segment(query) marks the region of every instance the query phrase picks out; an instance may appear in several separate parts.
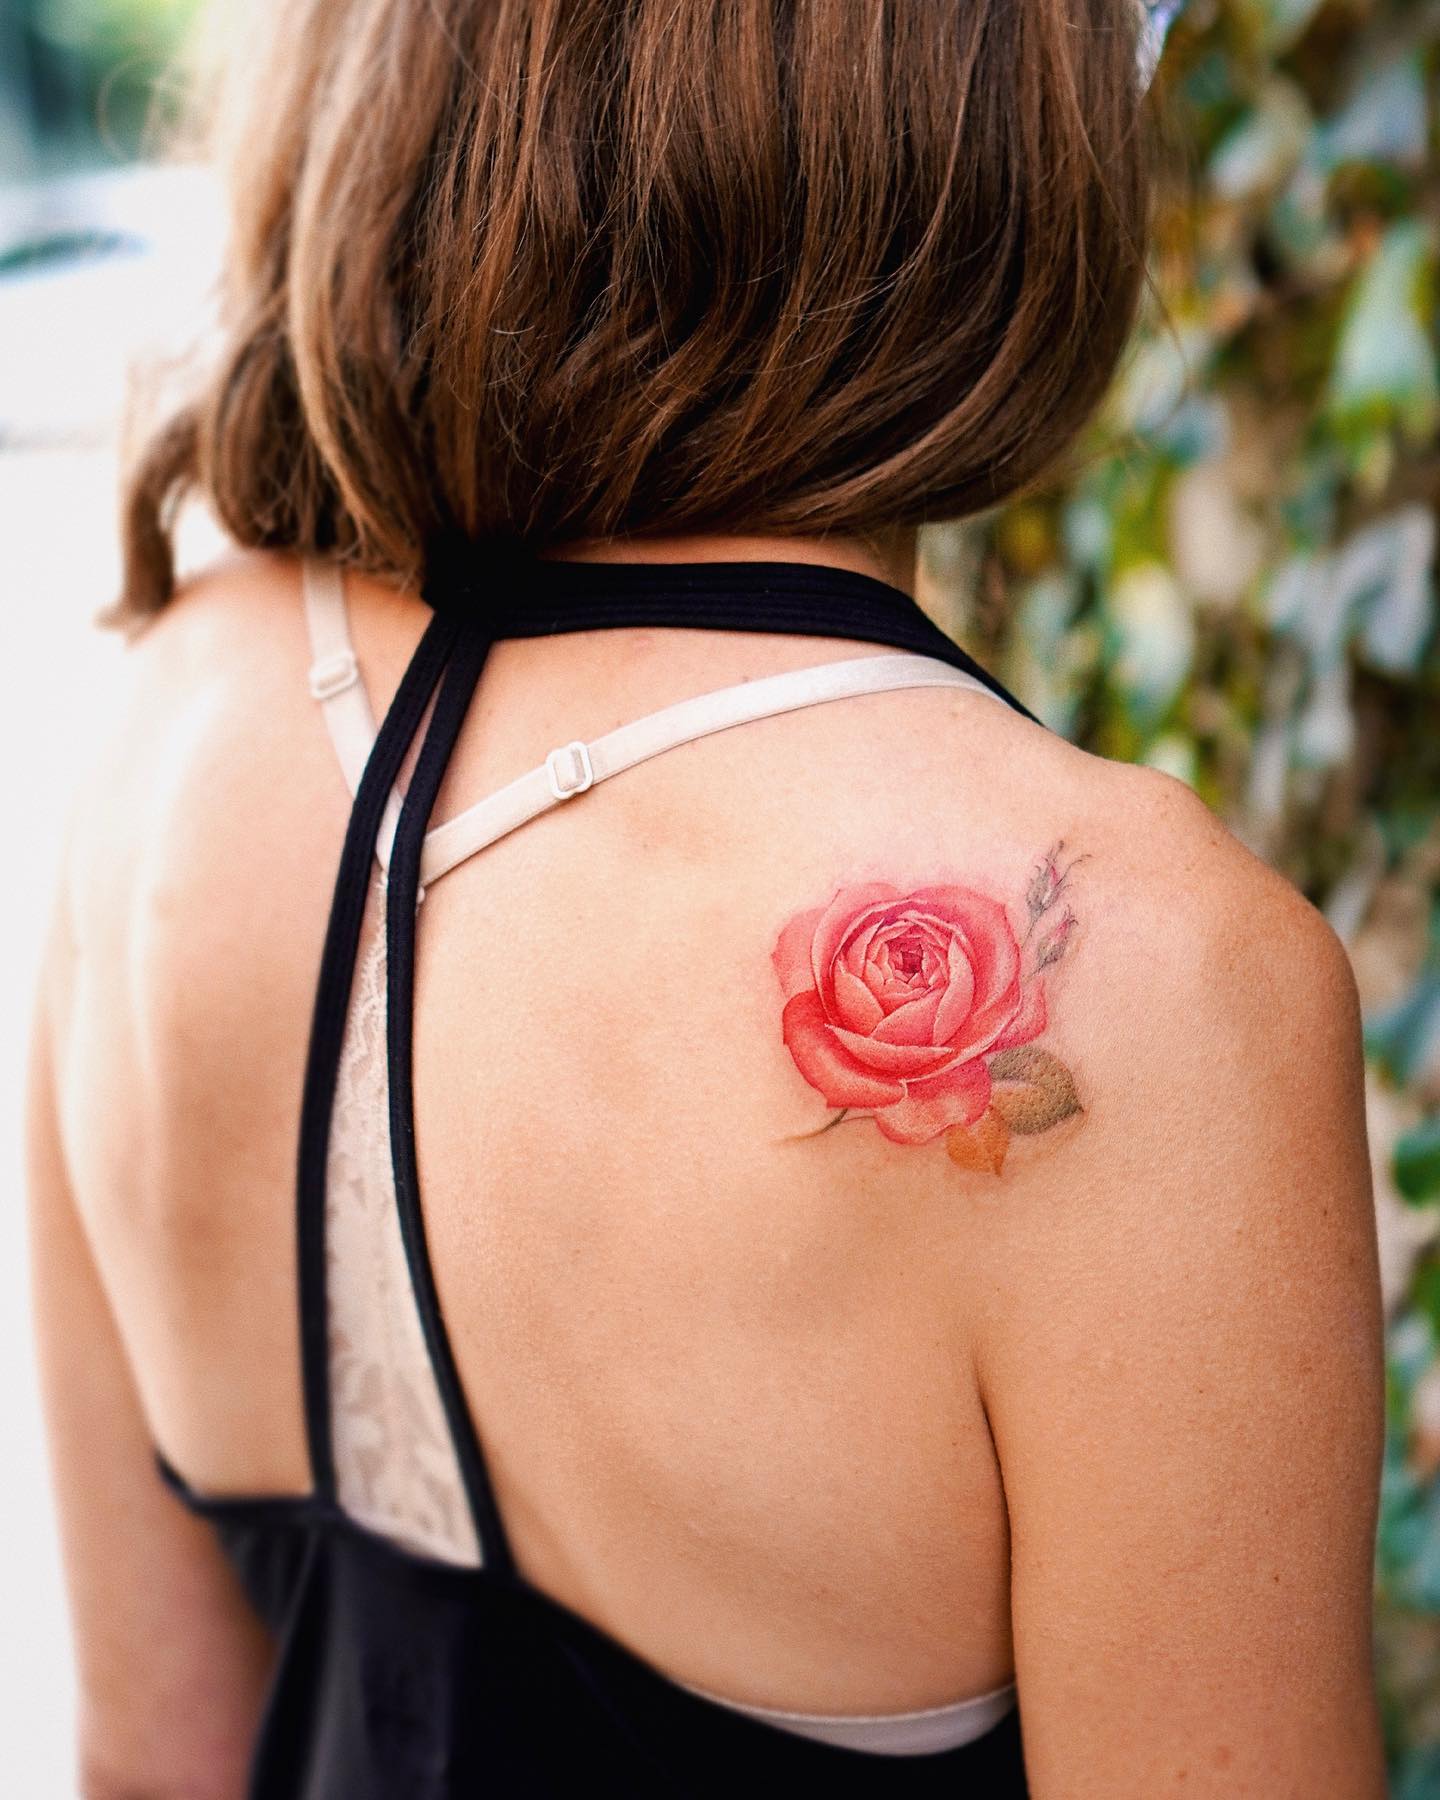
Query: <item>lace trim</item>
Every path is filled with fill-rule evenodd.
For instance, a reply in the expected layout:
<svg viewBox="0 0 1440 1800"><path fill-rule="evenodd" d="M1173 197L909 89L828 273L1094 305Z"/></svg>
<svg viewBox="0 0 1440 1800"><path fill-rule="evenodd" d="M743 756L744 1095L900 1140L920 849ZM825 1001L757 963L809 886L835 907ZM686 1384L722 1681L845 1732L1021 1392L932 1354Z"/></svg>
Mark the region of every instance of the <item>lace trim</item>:
<svg viewBox="0 0 1440 1800"><path fill-rule="evenodd" d="M386 970L383 879L376 877L370 889L338 1078L329 1150L326 1213L329 1360L333 1447L339 1503L356 1520L412 1550L465 1566L480 1565L480 1550L413 1295L398 1217L391 1161L386 1033Z"/></svg>

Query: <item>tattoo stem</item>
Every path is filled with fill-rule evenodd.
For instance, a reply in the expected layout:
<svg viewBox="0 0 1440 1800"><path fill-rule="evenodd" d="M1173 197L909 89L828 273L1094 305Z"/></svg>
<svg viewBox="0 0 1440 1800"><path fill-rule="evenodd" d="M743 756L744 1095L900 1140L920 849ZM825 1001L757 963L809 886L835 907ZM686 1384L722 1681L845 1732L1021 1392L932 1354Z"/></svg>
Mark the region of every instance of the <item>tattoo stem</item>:
<svg viewBox="0 0 1440 1800"><path fill-rule="evenodd" d="M822 1135L849 1118L853 1122L874 1116L867 1113L853 1113L846 1107L837 1113L823 1125L811 1131L789 1135L780 1141L801 1141Z"/></svg>

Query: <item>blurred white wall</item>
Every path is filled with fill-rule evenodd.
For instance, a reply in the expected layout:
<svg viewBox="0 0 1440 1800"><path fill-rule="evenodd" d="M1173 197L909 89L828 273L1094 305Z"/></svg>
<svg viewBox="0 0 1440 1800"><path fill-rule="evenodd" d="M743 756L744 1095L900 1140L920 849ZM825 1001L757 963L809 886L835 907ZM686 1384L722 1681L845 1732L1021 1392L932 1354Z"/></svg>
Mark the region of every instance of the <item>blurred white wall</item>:
<svg viewBox="0 0 1440 1800"><path fill-rule="evenodd" d="M115 423L130 357L160 347L177 348L192 325L215 241L216 210L208 185L193 172L138 170L0 190L0 252L38 246L43 250L0 281L0 788L4 794L0 938L0 1537L0 1587L8 1614L0 1638L0 1795L17 1800L67 1800L73 1794L74 1681L41 1427L30 1329L21 1138L25 1063L37 954L48 917L67 802L115 693L123 647L117 634L95 629L90 620L117 590ZM46 254L43 248L80 233L121 246L107 255Z"/></svg>
<svg viewBox="0 0 1440 1800"><path fill-rule="evenodd" d="M20 1134L25 1053L38 940L48 914L64 807L119 655L116 641L89 628L88 618L114 587L111 456L103 450L0 451L0 766L5 794L3 912L4 955L0 960L0 1403L3 1484L0 1488L0 1590L6 1597L7 1627L0 1635L0 1742L5 1746L4 1792L28 1800L62 1800L72 1793L73 1679L39 1418L29 1319Z"/></svg>

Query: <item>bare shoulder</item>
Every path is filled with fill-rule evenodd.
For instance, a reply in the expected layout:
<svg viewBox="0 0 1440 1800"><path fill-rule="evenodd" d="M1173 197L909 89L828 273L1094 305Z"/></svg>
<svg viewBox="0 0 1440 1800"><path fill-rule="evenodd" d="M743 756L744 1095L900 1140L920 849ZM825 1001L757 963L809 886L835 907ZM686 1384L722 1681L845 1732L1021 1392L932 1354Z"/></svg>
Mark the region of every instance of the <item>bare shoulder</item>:
<svg viewBox="0 0 1440 1800"><path fill-rule="evenodd" d="M1164 775L1087 755L1026 720L967 696L932 697L913 713L896 704L867 738L864 775L839 756L822 795L811 782L790 810L818 820L815 844L834 880L807 882L777 948L792 1057L835 1109L870 1110L891 1142L931 1144L938 1135L961 1168L998 1174L1006 1191L1044 1200L1054 1179L1091 1180L1138 1151L1147 1120L1168 1117L1178 1158L1185 1128L1208 1132L1211 1113L1230 1108L1229 1136L1254 1119L1254 1098L1276 1099L1293 1087L1353 1108L1359 1073L1357 1009L1345 953L1323 918L1294 887L1248 851L1186 786ZM1109 1183L1115 1207L1126 1203L1123 1188Z"/></svg>
<svg viewBox="0 0 1440 1800"><path fill-rule="evenodd" d="M1297 1232L1306 1228L1313 1208L1334 1203L1348 1210L1354 1233L1368 1231L1359 1005L1346 951L1324 917L1289 881L1259 860L1186 786L1158 772L1109 763L1021 727L1007 766L1030 798L1003 788L995 805L1027 839L1040 886L1023 891L1019 839L1008 879L1017 929L1032 929L1055 966L1044 970L1046 1025L1036 1044L1064 1059L1084 1108L1084 1126L1057 1137L1055 1158L1024 1165L998 1241L1034 1230L1054 1248L1076 1231L1094 1254L1103 1243L1119 1258L1133 1233L1178 1249L1198 1231L1243 1229L1247 1212L1280 1199ZM1051 1190L1057 1181L1084 1203L1059 1205ZM1065 888L1052 908L1044 883L1059 875Z"/></svg>
<svg viewBox="0 0 1440 1800"><path fill-rule="evenodd" d="M158 802L181 810L193 800L196 816L183 822L203 831L208 817L254 831L276 816L277 784L332 790L338 775L308 683L311 654L302 598L302 559L280 552L235 550L189 577L162 611L142 623L125 644L118 687L96 747L78 812L86 823L141 793ZM350 624L373 700L382 708L423 628L425 609L417 598L354 571L345 578ZM157 788L157 763L168 771Z"/></svg>
<svg viewBox="0 0 1440 1800"><path fill-rule="evenodd" d="M297 567L286 559L254 554L229 558L185 585L162 611L142 625L126 643L73 807L70 840L71 881L81 899L90 890L105 904L107 876L132 870L136 855L153 849L164 828L203 794L213 796L215 813L224 814L262 779L261 768L271 756L283 757L291 708L290 685L303 695L304 654ZM235 756L236 744L246 742L251 754ZM208 809L195 805L197 827Z"/></svg>
<svg viewBox="0 0 1440 1800"><path fill-rule="evenodd" d="M218 1024L212 1040L233 1043L288 983L287 943L301 956L316 954L332 866L316 854L316 844L331 839L337 855L346 816L344 785L316 715L306 680L309 661L297 562L287 557L245 553L205 570L130 640L120 661L117 686L71 807L63 885L78 945L93 952L91 968L126 994L141 1029L155 1029L155 1044L194 1043L186 1022L208 1017Z"/></svg>
<svg viewBox="0 0 1440 1800"><path fill-rule="evenodd" d="M1003 1470L1012 1536L1013 1619L1033 1790L1079 1796L1119 1791L1296 1794L1321 1791L1370 1800L1382 1790L1369 1649L1369 1598L1383 1410L1381 1322L1364 1118L1358 1005L1344 949L1322 917L1290 884L1261 864L1182 786L1156 774L1083 763L1049 746L1056 834L1076 861L1067 883L1076 920L1041 1038L1072 1072L1084 1116L988 1190L965 1297L975 1368Z"/></svg>
<svg viewBox="0 0 1440 1800"><path fill-rule="evenodd" d="M134 683L153 682L181 695L199 679L215 684L255 670L268 652L303 639L300 559L283 553L233 549L185 578L164 608L140 623L126 641L126 661Z"/></svg>
<svg viewBox="0 0 1440 1800"><path fill-rule="evenodd" d="M1364 1139L1360 1107L1361 1051L1358 1001L1346 951L1324 917L1289 881L1259 860L1183 785L1154 772L1131 770L1116 778L1096 828L1110 848L1092 867L1096 912L1087 960L1075 964L1075 999L1103 1085L1114 1098L1105 1110L1117 1131L1144 1109L1168 1121L1177 1158L1196 1134L1220 1130L1239 1155L1249 1136L1255 1154L1267 1133L1274 1149L1286 1131L1308 1134L1322 1116ZM1205 1152L1214 1157L1220 1146L1211 1138Z"/></svg>
<svg viewBox="0 0 1440 1800"><path fill-rule="evenodd" d="M1358 1051L1358 1012L1346 951L1322 915L1288 880L1255 856L1187 785L1158 771L1105 761L1029 730L1027 748L1035 766L1021 778L1044 796L1052 832L1076 870L1070 899L1077 913L1084 902L1083 954L1068 959L1073 1008L1084 1020L1086 1058L1107 1069L1117 1060L1163 1084L1197 1049L1218 1054L1212 1080L1261 1072L1270 1059L1305 1055L1325 1061L1342 1041ZM1317 1027L1328 1032L1324 1045L1312 1041Z"/></svg>
<svg viewBox="0 0 1440 1800"><path fill-rule="evenodd" d="M1288 880L1258 859L1185 784L1154 771L1104 764L1087 821L1104 850L1086 870L1099 904L1090 965L1097 987L1085 999L1090 1008L1125 1018L1122 1036L1134 1045L1136 1031L1157 1047L1171 1037L1174 1053L1200 1035L1222 1032L1229 1040L1227 1067L1294 1045L1325 1019L1343 1037L1358 1028L1354 989L1344 948L1322 915ZM1101 988L1118 1004L1101 1008ZM1113 1034L1103 1031L1095 1041L1104 1046Z"/></svg>
<svg viewBox="0 0 1440 1800"><path fill-rule="evenodd" d="M272 677L257 695L252 684L268 670L304 671L304 628L300 600L300 562L295 558L267 552L235 551L189 577L160 611L138 624L127 638L121 663L120 689L107 721L108 735L97 747L96 778L123 766L129 751L143 754L148 743L188 708L202 701L215 727L224 729L224 705L262 707L277 689Z"/></svg>

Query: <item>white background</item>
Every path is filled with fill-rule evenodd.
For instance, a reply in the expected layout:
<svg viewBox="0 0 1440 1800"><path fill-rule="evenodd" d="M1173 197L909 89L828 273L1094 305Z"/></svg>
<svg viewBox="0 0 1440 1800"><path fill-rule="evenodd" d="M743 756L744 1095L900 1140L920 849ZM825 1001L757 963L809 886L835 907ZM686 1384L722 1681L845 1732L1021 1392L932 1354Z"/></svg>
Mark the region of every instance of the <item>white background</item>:
<svg viewBox="0 0 1440 1800"><path fill-rule="evenodd" d="M49 906L65 800L119 655L116 644L89 627L88 618L112 591L114 566L110 458L99 451L53 450L0 453L0 788L4 797L0 933L0 1421L0 1591L6 1600L0 1642L0 1736L5 1766L2 1788L18 1800L61 1800L72 1793L73 1679L41 1434L30 1335L21 1149L23 1077L36 953Z"/></svg>
<svg viewBox="0 0 1440 1800"><path fill-rule="evenodd" d="M130 358L151 348L175 348L194 322L197 293L214 258L217 210L209 186L192 172L140 170L35 189L0 188L0 242L30 241L70 224L122 227L146 245L145 252L71 266L47 266L0 282L0 840L0 1598L0 1793L8 1800L69 1800L74 1794L74 1681L31 1346L21 1137L25 1065L37 954L50 907L67 802L116 691L124 648L118 634L93 627L92 616L113 599L118 581L114 431Z"/></svg>

